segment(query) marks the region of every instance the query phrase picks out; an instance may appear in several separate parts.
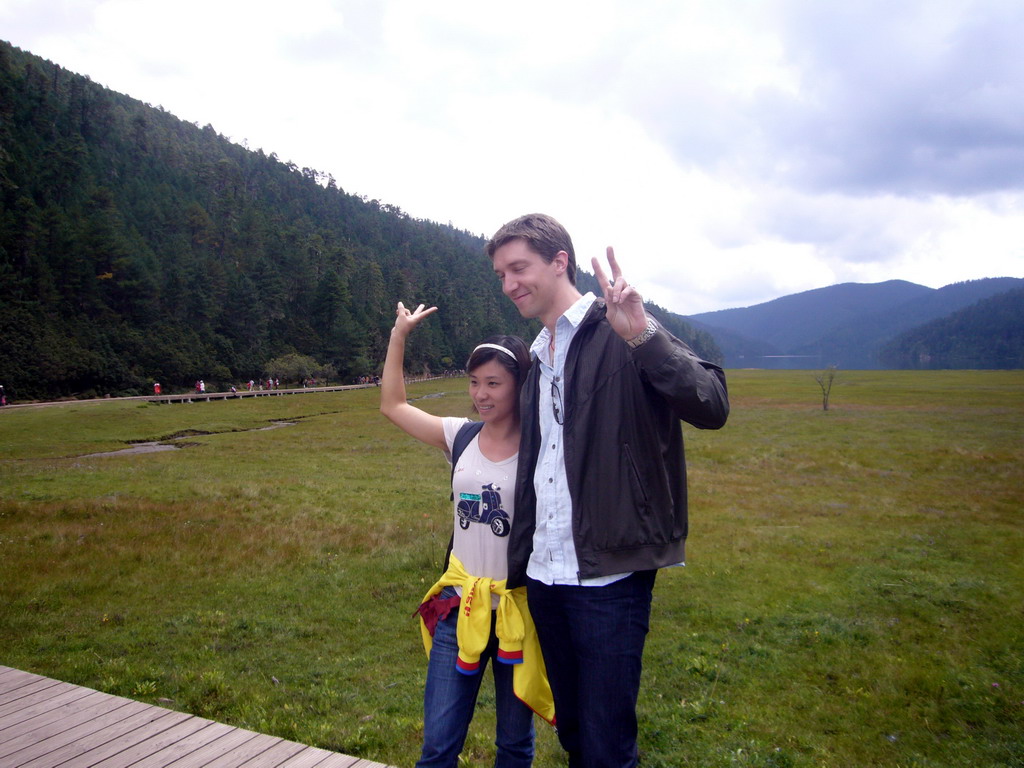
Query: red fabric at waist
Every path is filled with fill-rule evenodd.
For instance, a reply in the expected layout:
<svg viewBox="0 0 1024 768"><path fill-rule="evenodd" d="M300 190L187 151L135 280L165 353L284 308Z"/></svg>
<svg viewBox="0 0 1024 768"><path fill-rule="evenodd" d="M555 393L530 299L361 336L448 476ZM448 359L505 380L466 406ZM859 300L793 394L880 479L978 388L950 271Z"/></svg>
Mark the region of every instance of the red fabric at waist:
<svg viewBox="0 0 1024 768"><path fill-rule="evenodd" d="M461 596L456 595L449 598L443 598L435 596L421 604L413 615L420 615L431 637L433 637L437 623L446 619L451 610L458 608L461 602Z"/></svg>

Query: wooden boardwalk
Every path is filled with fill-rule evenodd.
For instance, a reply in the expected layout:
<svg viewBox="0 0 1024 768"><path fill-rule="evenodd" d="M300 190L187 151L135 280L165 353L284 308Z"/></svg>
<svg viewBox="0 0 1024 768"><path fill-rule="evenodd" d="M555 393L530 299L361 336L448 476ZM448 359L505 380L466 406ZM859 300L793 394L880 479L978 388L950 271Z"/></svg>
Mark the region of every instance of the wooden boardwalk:
<svg viewBox="0 0 1024 768"><path fill-rule="evenodd" d="M0 409L0 413L21 408L52 406L81 405L131 400L164 404L178 403L187 404L198 402L208 402L212 400L230 400L251 397L266 397L321 393L373 388L379 385L371 383L361 384L261 390L214 391L199 393L192 392L180 394L155 394L120 397L107 397L78 400L36 401L21 403L11 403ZM405 382L409 384L446 378L446 376L423 376L419 377L406 377Z"/></svg>
<svg viewBox="0 0 1024 768"><path fill-rule="evenodd" d="M231 391L176 394L147 395L134 398L156 403L187 403L216 400L238 399L248 397L264 397L319 393L371 388L376 386L373 384L355 384L310 388L260 389Z"/></svg>
<svg viewBox="0 0 1024 768"><path fill-rule="evenodd" d="M0 665L0 768L392 768L385 765L221 724L210 720L65 683Z"/></svg>

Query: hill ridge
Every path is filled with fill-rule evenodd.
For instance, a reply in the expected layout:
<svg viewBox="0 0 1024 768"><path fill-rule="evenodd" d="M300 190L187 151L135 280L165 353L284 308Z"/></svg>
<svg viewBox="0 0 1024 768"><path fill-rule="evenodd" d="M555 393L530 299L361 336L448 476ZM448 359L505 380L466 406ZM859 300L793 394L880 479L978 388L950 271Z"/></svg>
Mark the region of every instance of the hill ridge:
<svg viewBox="0 0 1024 768"><path fill-rule="evenodd" d="M902 280L890 280L877 283L843 283L793 294L752 306L690 315L688 319L715 338L723 352L727 366L817 368L833 365L848 368L875 368L888 367L880 356L881 349L899 334L1024 284L1021 278L999 277L957 282L935 289ZM995 336L1005 332L1000 329L992 329Z"/></svg>
<svg viewBox="0 0 1024 768"><path fill-rule="evenodd" d="M147 393L158 380L166 392L188 388L197 380L224 387L281 373L282 360L299 360L310 377L346 382L380 371L397 301L437 304L441 311L419 330L405 357L408 371L461 369L472 348L485 337L508 332L531 340L540 326L523 318L503 294L484 253L484 239L448 225L411 218L398 207L345 192L333 177L235 144L208 125L201 127L0 41L0 340L0 374L8 397L17 400ZM703 358L721 360L713 340L671 314L669 320Z"/></svg>

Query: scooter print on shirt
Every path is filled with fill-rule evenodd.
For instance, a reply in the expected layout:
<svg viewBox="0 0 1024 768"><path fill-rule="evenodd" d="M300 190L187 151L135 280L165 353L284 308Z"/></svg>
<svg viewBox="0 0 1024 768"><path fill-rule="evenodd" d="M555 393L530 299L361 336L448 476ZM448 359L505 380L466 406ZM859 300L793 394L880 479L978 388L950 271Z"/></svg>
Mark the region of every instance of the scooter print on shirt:
<svg viewBox="0 0 1024 768"><path fill-rule="evenodd" d="M458 522L462 529L468 529L471 523L477 523L490 526L493 534L500 537L507 536L510 530L510 520L509 516L502 507L500 487L495 488L493 482L483 486L481 494L460 493L457 506Z"/></svg>

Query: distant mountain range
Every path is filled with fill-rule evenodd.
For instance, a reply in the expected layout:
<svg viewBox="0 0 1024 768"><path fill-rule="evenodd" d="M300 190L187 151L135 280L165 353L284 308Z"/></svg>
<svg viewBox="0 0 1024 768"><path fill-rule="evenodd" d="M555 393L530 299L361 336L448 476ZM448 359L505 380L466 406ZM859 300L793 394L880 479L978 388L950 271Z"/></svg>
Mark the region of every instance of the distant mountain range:
<svg viewBox="0 0 1024 768"><path fill-rule="evenodd" d="M870 284L846 283L791 295L751 307L722 310L689 316L687 320L713 337L724 356L726 367L813 369L834 365L846 369L872 369L896 367L1024 368L1024 278L999 277L956 283L937 289L899 280ZM942 332L936 334L930 324L940 320Z"/></svg>
<svg viewBox="0 0 1024 768"><path fill-rule="evenodd" d="M540 323L523 319L499 290L479 236L409 216L396 207L345 192L331 176L235 145L208 125L201 128L0 41L0 373L8 400L141 394L160 382L164 392L189 389L199 378L215 388L272 375L285 380L297 359L291 378L348 381L380 370L398 299L429 302L443 308L406 353L408 371L457 370L480 339L502 332L533 338ZM730 367L1024 367L1024 279L1001 278L954 284L938 290L897 280L873 285L844 284L786 297L753 307L683 317L649 304L662 323L705 359ZM579 290L600 290L594 277L580 270Z"/></svg>

